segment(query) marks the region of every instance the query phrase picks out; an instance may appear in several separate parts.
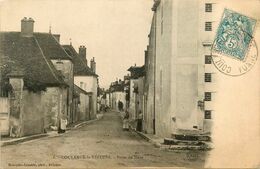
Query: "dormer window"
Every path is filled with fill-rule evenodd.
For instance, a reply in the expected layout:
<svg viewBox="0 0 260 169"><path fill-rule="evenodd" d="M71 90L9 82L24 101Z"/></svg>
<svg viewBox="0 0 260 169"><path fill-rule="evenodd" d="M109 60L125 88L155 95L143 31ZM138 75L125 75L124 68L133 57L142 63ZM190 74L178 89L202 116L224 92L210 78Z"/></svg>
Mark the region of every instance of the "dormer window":
<svg viewBox="0 0 260 169"><path fill-rule="evenodd" d="M63 69L63 61L62 63L61 59L57 59L59 60L56 62L56 68L58 71L62 71Z"/></svg>

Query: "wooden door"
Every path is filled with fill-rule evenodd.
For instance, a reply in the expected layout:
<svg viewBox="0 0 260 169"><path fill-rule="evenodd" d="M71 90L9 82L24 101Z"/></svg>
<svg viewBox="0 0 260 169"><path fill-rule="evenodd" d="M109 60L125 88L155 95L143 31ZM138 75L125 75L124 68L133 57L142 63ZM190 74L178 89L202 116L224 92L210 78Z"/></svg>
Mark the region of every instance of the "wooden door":
<svg viewBox="0 0 260 169"><path fill-rule="evenodd" d="M10 108L9 99L4 97L0 97L0 131L1 135L9 135L9 122L10 112Z"/></svg>

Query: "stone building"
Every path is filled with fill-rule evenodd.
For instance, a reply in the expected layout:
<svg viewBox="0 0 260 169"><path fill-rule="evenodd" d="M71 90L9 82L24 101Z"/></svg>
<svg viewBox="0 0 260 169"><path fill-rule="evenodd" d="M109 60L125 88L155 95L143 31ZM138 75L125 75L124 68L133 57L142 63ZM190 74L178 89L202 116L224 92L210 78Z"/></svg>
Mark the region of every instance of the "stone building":
<svg viewBox="0 0 260 169"><path fill-rule="evenodd" d="M134 65L136 66L132 66L127 70L130 72L129 87L129 110L130 120L136 120L140 111L143 113L144 111L144 82L145 70L145 66L138 66Z"/></svg>
<svg viewBox="0 0 260 169"><path fill-rule="evenodd" d="M79 87L80 86L74 85L74 97L77 98L75 102L74 101L75 107L74 105L75 109L74 112L77 112L75 117L75 121L83 121L90 120L91 114L90 114L91 112L90 107L91 109L90 103L91 105L91 101L90 99L92 94L91 92L87 92Z"/></svg>
<svg viewBox="0 0 260 169"><path fill-rule="evenodd" d="M121 111L119 109L119 102L123 103L122 104L122 107L124 111L126 108L126 94L124 90L124 85L125 87L124 81L121 80L121 79L118 81L112 82L109 89L110 93L110 100L111 108L117 111Z"/></svg>
<svg viewBox="0 0 260 169"><path fill-rule="evenodd" d="M64 50L60 44L59 39L59 35L53 35L50 33L34 33L34 35L44 55L51 60L52 63L59 72L63 75L65 83L69 85L68 91L67 108L67 115L68 123L72 123L75 122L74 117L75 115L73 111L73 90L74 86L73 71L73 64L72 59Z"/></svg>
<svg viewBox="0 0 260 169"><path fill-rule="evenodd" d="M41 46L39 41L43 38L49 39L52 35L46 34L33 33L34 20L31 18L24 18L21 22L21 32L1 32L0 35L0 54L1 58L8 58L9 62L5 63L6 67L4 73L1 72L1 82L9 83L8 93L8 97L10 105L9 128L10 133L7 133L13 137L19 137L29 135L42 133L51 128L51 126L58 129L60 118L66 118L68 111L67 105L68 97L69 85L63 80L63 76L61 72L56 70L46 51L51 48L56 52L58 44L48 46L48 48Z"/></svg>
<svg viewBox="0 0 260 169"><path fill-rule="evenodd" d="M87 57L86 47L84 46L80 46L79 49L79 53L76 52L72 45L63 45L64 50L68 53L67 54L71 56L74 64L74 84L76 85L83 90L88 93L88 97L89 103L87 103L88 106L86 114L88 115L84 116L88 119L94 119L96 118L97 108L97 96L98 80L98 76L96 73L96 63L93 57L90 62L90 67L88 66Z"/></svg>
<svg viewBox="0 0 260 169"><path fill-rule="evenodd" d="M149 40L149 43L146 50L145 51L145 72L146 72L144 85L144 101L145 99L144 108L144 123L143 128L144 126L144 132L151 134L155 134L155 99L154 95L155 91L155 70L156 66L155 59L155 47L156 43L155 39L155 29L156 31L155 24L156 18L154 13L152 20L151 26L150 28L150 32L148 36Z"/></svg>
<svg viewBox="0 0 260 169"><path fill-rule="evenodd" d="M171 0L155 0L152 10L154 11L149 37L149 43L146 54L145 69L146 67L145 88L145 98L144 130L148 133L153 133L159 136L166 137L178 134L198 134L210 132L212 114L214 109L212 103L214 99L214 85L215 81L213 68L211 63L210 50L216 26L215 19L213 15L216 4L210 1Z"/></svg>

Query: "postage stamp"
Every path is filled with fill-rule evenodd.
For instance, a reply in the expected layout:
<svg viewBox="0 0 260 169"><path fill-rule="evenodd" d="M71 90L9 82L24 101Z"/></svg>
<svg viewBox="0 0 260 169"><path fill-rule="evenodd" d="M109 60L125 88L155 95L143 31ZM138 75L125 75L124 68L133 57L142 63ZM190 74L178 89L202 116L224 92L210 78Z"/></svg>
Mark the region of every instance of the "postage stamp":
<svg viewBox="0 0 260 169"><path fill-rule="evenodd" d="M258 53L257 46L254 40L253 36L257 21L254 19L233 11L228 9L224 9L223 15L221 19L211 51L212 57L213 62L217 69L226 75L237 76L241 75L247 72L252 68L255 63L257 59Z"/></svg>

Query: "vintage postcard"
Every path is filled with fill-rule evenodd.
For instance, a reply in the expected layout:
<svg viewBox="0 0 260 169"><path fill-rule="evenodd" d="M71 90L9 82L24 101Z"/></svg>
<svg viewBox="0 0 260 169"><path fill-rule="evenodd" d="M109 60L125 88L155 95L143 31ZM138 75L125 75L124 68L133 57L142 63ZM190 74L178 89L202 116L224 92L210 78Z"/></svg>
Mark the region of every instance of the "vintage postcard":
<svg viewBox="0 0 260 169"><path fill-rule="evenodd" d="M0 0L0 149L0 169L25 169L118 168L260 168L260 64L259 60L260 32L260 0Z"/></svg>

